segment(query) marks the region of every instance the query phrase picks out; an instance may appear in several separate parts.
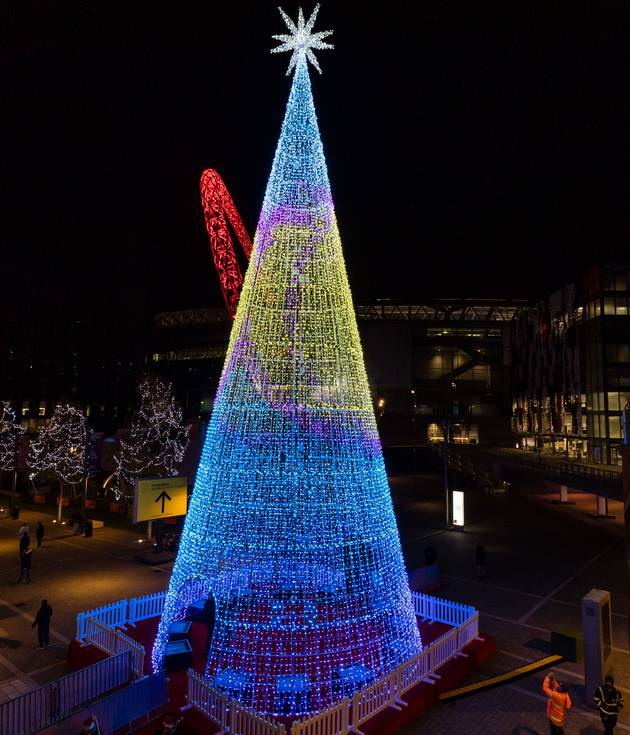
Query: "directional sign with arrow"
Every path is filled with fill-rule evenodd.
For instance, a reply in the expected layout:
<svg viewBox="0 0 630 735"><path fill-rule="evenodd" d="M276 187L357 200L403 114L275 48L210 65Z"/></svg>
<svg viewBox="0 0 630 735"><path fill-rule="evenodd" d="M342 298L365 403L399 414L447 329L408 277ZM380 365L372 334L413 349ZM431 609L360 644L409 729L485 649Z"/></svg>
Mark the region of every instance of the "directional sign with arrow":
<svg viewBox="0 0 630 735"><path fill-rule="evenodd" d="M187 477L172 477L170 478L143 478L136 481L135 486L135 498L133 518L134 522L148 521L175 516L185 515L187 511Z"/></svg>
<svg viewBox="0 0 630 735"><path fill-rule="evenodd" d="M162 500L161 513L164 514L165 508L165 502L167 499L170 501L172 500L171 496L170 496L164 491L162 491L155 500L156 503Z"/></svg>

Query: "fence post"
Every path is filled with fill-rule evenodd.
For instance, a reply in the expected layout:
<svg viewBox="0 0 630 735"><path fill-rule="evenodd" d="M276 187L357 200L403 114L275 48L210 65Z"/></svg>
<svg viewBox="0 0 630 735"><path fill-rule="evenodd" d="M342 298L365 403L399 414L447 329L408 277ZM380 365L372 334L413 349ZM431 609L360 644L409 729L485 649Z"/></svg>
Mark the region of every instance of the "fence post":
<svg viewBox="0 0 630 735"><path fill-rule="evenodd" d="M236 726L236 709L237 705L235 700L230 700L229 705L229 732L233 735L237 735Z"/></svg>
<svg viewBox="0 0 630 735"><path fill-rule="evenodd" d="M128 603L127 624L135 628L136 614L137 598L132 598Z"/></svg>
<svg viewBox="0 0 630 735"><path fill-rule="evenodd" d="M60 698L59 685L55 681L51 683L51 695L50 702L51 706L50 717L50 722L53 723L59 718L60 712Z"/></svg>
<svg viewBox="0 0 630 735"><path fill-rule="evenodd" d="M83 641L84 634L83 621L86 613L82 612L77 614L76 619L76 638L79 642Z"/></svg>

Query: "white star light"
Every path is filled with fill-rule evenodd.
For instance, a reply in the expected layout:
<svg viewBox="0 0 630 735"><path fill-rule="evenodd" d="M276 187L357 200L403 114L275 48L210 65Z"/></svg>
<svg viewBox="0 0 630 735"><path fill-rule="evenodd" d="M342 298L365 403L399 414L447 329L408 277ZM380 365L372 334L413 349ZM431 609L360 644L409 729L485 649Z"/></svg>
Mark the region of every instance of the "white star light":
<svg viewBox="0 0 630 735"><path fill-rule="evenodd" d="M331 35L333 30L311 33L320 7L317 3L310 17L306 23L301 7L299 10L297 26L282 9L278 8L291 34L273 35L274 39L283 42L271 51L272 54L288 51L293 51L287 72L288 76L298 62L304 55L321 74L321 70L312 49L322 50L335 48L333 45L322 40Z"/></svg>

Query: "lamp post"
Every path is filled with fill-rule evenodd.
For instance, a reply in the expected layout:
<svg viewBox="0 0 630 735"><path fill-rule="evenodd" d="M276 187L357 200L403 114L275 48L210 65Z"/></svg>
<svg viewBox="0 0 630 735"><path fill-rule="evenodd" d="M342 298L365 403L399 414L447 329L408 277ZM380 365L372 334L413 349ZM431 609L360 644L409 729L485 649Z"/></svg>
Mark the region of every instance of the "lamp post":
<svg viewBox="0 0 630 735"><path fill-rule="evenodd" d="M448 461L449 431L450 425L449 420L445 418L442 422L443 432L443 477L445 497L446 519L446 528L450 529L450 513L449 490Z"/></svg>
<svg viewBox="0 0 630 735"><path fill-rule="evenodd" d="M626 575L630 578L630 399L627 399L622 413L623 443L621 452L622 458L622 495L624 503L624 516L625 562ZM628 618L629 634L630 636L630 588L629 586L627 603L629 616Z"/></svg>
<svg viewBox="0 0 630 735"><path fill-rule="evenodd" d="M411 389L412 403L412 441L413 463L413 474L415 475L417 471L417 460L416 455L417 451L417 447L416 447L418 439L416 433L416 409L417 411L416 396L415 389Z"/></svg>

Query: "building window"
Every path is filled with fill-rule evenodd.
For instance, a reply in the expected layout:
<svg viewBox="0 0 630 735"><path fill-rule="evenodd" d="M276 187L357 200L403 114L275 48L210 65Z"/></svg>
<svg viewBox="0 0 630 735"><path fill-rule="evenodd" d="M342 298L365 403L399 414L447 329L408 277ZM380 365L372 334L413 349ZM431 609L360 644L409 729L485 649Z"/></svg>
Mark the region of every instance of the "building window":
<svg viewBox="0 0 630 735"><path fill-rule="evenodd" d="M30 406L30 402L28 401L23 401L22 404L21 413L22 417L27 417L29 416Z"/></svg>
<svg viewBox="0 0 630 735"><path fill-rule="evenodd" d="M46 415L46 402L42 400L39 404L39 409L38 413L39 417L45 417Z"/></svg>
<svg viewBox="0 0 630 735"><path fill-rule="evenodd" d="M620 416L610 416L608 420L609 434L609 438L614 439L621 438L621 423Z"/></svg>
<svg viewBox="0 0 630 735"><path fill-rule="evenodd" d="M435 423L429 423L427 431L428 439L430 442L443 441L443 433L442 428L439 424Z"/></svg>

